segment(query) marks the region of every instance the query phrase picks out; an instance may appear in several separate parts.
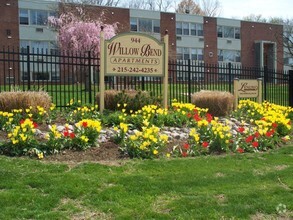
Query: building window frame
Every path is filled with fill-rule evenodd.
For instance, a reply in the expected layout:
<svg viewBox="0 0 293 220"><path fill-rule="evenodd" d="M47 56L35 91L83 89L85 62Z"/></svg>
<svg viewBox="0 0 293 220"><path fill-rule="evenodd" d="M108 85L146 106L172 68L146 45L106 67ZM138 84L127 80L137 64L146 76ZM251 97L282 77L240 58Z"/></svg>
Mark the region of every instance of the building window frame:
<svg viewBox="0 0 293 220"><path fill-rule="evenodd" d="M47 25L48 17L48 11L44 10L30 10L30 24L32 25L36 25L43 26Z"/></svg>
<svg viewBox="0 0 293 220"><path fill-rule="evenodd" d="M203 24L192 22L176 22L176 35L187 36L203 36Z"/></svg>
<svg viewBox="0 0 293 220"><path fill-rule="evenodd" d="M235 39L240 39L241 37L240 38L241 33L240 31L240 27L227 26L219 25L221 26L217 26L217 34L218 38Z"/></svg>
<svg viewBox="0 0 293 220"><path fill-rule="evenodd" d="M219 49L218 52L218 61L221 62L227 62L225 63L233 62L240 63L241 61L241 52L238 50L233 50Z"/></svg>
<svg viewBox="0 0 293 220"><path fill-rule="evenodd" d="M152 34L156 33L160 33L160 20L158 19L140 18L133 17L131 18L130 19L130 30L134 32L152 33Z"/></svg>
<svg viewBox="0 0 293 220"><path fill-rule="evenodd" d="M22 25L29 25L29 10L27 9L19 9L19 24Z"/></svg>
<svg viewBox="0 0 293 220"><path fill-rule="evenodd" d="M203 61L204 59L203 52L203 48L185 47L177 47L176 50L177 59L180 60L187 60L189 59L199 61Z"/></svg>
<svg viewBox="0 0 293 220"><path fill-rule="evenodd" d="M19 24L22 25L44 26L46 26L48 22L48 17L53 16L55 17L58 14L54 11L44 10L33 9L29 9L21 8L19 10Z"/></svg>

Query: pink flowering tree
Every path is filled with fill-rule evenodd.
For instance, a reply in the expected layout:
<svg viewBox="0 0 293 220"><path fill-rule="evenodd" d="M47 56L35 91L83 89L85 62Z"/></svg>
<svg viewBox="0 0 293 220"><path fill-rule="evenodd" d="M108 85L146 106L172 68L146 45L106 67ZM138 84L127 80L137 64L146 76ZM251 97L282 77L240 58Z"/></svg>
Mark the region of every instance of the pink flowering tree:
<svg viewBox="0 0 293 220"><path fill-rule="evenodd" d="M82 8L76 8L77 12L75 15L71 12L63 13L58 18L54 17L49 17L48 22L51 27L58 31L58 39L59 47L62 51L66 52L85 53L91 51L95 56L99 55L100 45L100 35L101 27L104 26L105 39L109 39L116 35L117 28L117 24L106 24L102 22L103 16L103 12L101 15L99 20L94 20L86 16L86 14Z"/></svg>
<svg viewBox="0 0 293 220"><path fill-rule="evenodd" d="M48 23L50 27L57 31L58 35L58 45L60 50L64 55L78 55L85 56L90 52L92 57L98 57L100 50L100 38L101 26L103 28L105 39L109 39L116 35L117 28L117 24L106 24L102 22L103 16L103 12L98 20L94 20L88 17L82 8L76 7L76 13L68 12L60 14L59 18L53 17L48 17ZM80 59L76 58L73 58L72 62L80 64L87 64L88 59ZM80 73L80 70L75 69L75 77L74 81L78 82L80 77L77 77L77 72ZM88 85L87 80L87 70L84 70L85 77L86 81L86 85Z"/></svg>

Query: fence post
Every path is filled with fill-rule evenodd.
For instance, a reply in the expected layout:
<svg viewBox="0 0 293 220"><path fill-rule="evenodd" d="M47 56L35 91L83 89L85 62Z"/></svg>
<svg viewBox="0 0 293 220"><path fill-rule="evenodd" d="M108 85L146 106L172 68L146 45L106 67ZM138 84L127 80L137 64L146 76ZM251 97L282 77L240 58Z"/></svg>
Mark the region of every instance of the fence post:
<svg viewBox="0 0 293 220"><path fill-rule="evenodd" d="M142 91L146 90L145 89L145 77L143 75L142 79L141 83L142 81Z"/></svg>
<svg viewBox="0 0 293 220"><path fill-rule="evenodd" d="M289 91L289 106L292 107L293 107L293 70L289 70L289 87L288 85Z"/></svg>
<svg viewBox="0 0 293 220"><path fill-rule="evenodd" d="M231 94L232 90L232 65L229 61L228 65L228 69L229 79L229 91Z"/></svg>
<svg viewBox="0 0 293 220"><path fill-rule="evenodd" d="M188 102L191 103L191 61L192 60L188 59Z"/></svg>
<svg viewBox="0 0 293 220"><path fill-rule="evenodd" d="M264 66L264 70L263 68L264 72L264 83L263 81L264 85L263 83L264 87L264 95L263 100L267 100L267 89L268 75L268 70L267 66Z"/></svg>
<svg viewBox="0 0 293 220"><path fill-rule="evenodd" d="M89 79L84 82L89 84L88 85L89 99L89 103L93 104L92 103L92 96L91 81L92 68L91 61L91 53L92 52L88 51L88 72L89 76L85 78L87 78Z"/></svg>
<svg viewBox="0 0 293 220"><path fill-rule="evenodd" d="M27 52L26 50L27 54L27 67L28 81L28 90L30 90L30 83L31 79L30 74L30 48L31 47L27 46Z"/></svg>

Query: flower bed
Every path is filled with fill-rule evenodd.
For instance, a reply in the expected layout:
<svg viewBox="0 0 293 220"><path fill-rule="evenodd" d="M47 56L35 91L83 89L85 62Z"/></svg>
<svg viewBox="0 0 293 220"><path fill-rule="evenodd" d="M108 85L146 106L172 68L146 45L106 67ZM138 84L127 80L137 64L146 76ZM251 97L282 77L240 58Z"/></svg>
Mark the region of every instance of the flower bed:
<svg viewBox="0 0 293 220"><path fill-rule="evenodd" d="M148 105L135 112L126 113L126 104L119 104L118 111L99 114L98 106L81 106L78 101L71 100L66 110L58 112L53 105L48 112L39 106L37 112L33 112L29 109L24 110L14 110L10 112L0 112L0 125L3 133L0 148L0 153L13 156L27 155L36 156L41 159L45 156L58 153L67 149L82 150L99 146L101 133L108 129L112 131L110 141L117 144L121 154L133 158L185 157L216 153L225 153L230 152L239 153L265 151L289 141L292 134L291 122L293 118L293 108L281 106L266 102L260 104L247 100L241 101L237 109L227 118L217 118L207 113L207 109L198 108L194 104L173 102L169 109L163 109L155 105ZM166 133L166 127L176 127L188 132L187 138L179 144L175 143L170 132Z"/></svg>

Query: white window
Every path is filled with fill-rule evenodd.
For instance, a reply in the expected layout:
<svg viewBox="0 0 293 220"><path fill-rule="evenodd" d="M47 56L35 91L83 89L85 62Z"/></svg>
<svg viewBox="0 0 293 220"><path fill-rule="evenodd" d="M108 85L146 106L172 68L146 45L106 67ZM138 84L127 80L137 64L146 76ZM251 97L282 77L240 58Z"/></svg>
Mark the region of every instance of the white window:
<svg viewBox="0 0 293 220"><path fill-rule="evenodd" d="M195 25L197 26L197 35L199 36L203 36L203 26L204 25L200 24Z"/></svg>
<svg viewBox="0 0 293 220"><path fill-rule="evenodd" d="M29 17L28 10L26 9L20 9L19 12L19 24L24 25L28 25L29 23Z"/></svg>
<svg viewBox="0 0 293 220"><path fill-rule="evenodd" d="M153 20L153 32L156 33L160 33L160 20Z"/></svg>
<svg viewBox="0 0 293 220"><path fill-rule="evenodd" d="M22 53L27 53L28 51L27 52L27 48L29 45L29 41L25 40L20 40L20 49Z"/></svg>
<svg viewBox="0 0 293 220"><path fill-rule="evenodd" d="M186 60L190 59L190 48L188 48L184 47L183 50L183 59Z"/></svg>
<svg viewBox="0 0 293 220"><path fill-rule="evenodd" d="M33 25L46 25L47 23L48 16L48 12L44 10L30 10L30 24Z"/></svg>
<svg viewBox="0 0 293 220"><path fill-rule="evenodd" d="M31 47L33 52L36 53L46 53L48 52L49 42L45 41L31 41Z"/></svg>
<svg viewBox="0 0 293 220"><path fill-rule="evenodd" d="M223 30L222 26L218 26L217 29L217 36L221 38L223 37Z"/></svg>
<svg viewBox="0 0 293 220"><path fill-rule="evenodd" d="M190 34L194 36L196 36L196 24L194 23L190 23Z"/></svg>
<svg viewBox="0 0 293 220"><path fill-rule="evenodd" d="M176 22L176 34L179 35L184 35L199 36L203 36L203 26L204 25L195 23L181 22Z"/></svg>
<svg viewBox="0 0 293 220"><path fill-rule="evenodd" d="M189 59L194 60L198 60L203 61L203 49L199 48L195 48L181 47L177 47L177 59L180 60L187 60Z"/></svg>
<svg viewBox="0 0 293 220"><path fill-rule="evenodd" d="M228 50L218 50L218 61L225 62L241 62L241 58L240 51Z"/></svg>
<svg viewBox="0 0 293 220"><path fill-rule="evenodd" d="M138 30L137 25L137 19L135 18L131 18L130 21L131 31L135 31L136 32Z"/></svg>
<svg viewBox="0 0 293 220"><path fill-rule="evenodd" d="M197 60L203 61L204 60L203 53L203 49L197 49Z"/></svg>
<svg viewBox="0 0 293 220"><path fill-rule="evenodd" d="M190 49L191 55L191 59L193 60L197 60L197 49L193 48Z"/></svg>
<svg viewBox="0 0 293 220"><path fill-rule="evenodd" d="M139 31L141 32L145 32L149 33L152 32L152 20L148 19L139 19L138 21Z"/></svg>
<svg viewBox="0 0 293 220"><path fill-rule="evenodd" d="M131 17L130 22L131 31L139 32L154 33L160 33L160 20L153 19L141 18L132 18Z"/></svg>
<svg viewBox="0 0 293 220"><path fill-rule="evenodd" d="M176 56L178 60L183 60L183 48L181 47L177 47L176 52Z"/></svg>
<svg viewBox="0 0 293 220"><path fill-rule="evenodd" d="M240 28L235 28L235 39L240 39Z"/></svg>
<svg viewBox="0 0 293 220"><path fill-rule="evenodd" d="M49 44L50 54L54 55L58 55L59 51L57 43L53 41L49 42Z"/></svg>
<svg viewBox="0 0 293 220"><path fill-rule="evenodd" d="M217 29L217 36L220 38L225 38L236 39L240 39L240 28L236 27L222 26L218 26Z"/></svg>
<svg viewBox="0 0 293 220"><path fill-rule="evenodd" d="M182 35L182 22L177 22L176 25L176 34L178 35Z"/></svg>
<svg viewBox="0 0 293 220"><path fill-rule="evenodd" d="M183 31L183 35L189 35L189 23L184 22L182 23Z"/></svg>
<svg viewBox="0 0 293 220"><path fill-rule="evenodd" d="M232 27L225 27L223 28L224 32L224 38L234 38L234 28Z"/></svg>

